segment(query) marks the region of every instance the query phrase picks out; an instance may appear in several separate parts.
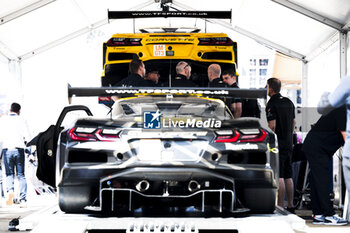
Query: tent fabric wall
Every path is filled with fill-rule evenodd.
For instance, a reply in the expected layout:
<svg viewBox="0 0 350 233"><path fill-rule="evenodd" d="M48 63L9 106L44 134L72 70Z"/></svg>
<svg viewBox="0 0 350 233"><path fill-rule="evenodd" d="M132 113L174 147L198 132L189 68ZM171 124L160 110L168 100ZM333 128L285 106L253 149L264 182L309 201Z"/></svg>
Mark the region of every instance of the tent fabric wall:
<svg viewBox="0 0 350 233"><path fill-rule="evenodd" d="M339 42L336 42L319 56L312 61L308 63L308 83L309 83L307 91L308 91L309 97L306 101L308 106L317 106L319 98L324 91L332 91L336 87L340 80L340 73L339 69L340 65L339 46Z"/></svg>
<svg viewBox="0 0 350 233"><path fill-rule="evenodd" d="M340 45L340 41L336 41L331 45L318 56L307 64L307 76L306 83L303 87L303 93L307 93L303 97L303 107L307 113L305 113L304 119L305 117L304 127L306 131L310 129L310 125L315 122L320 116L316 110L317 104L319 100L321 95L325 92L332 92L340 81L341 77L340 65L341 63L340 58L341 58L340 54L341 52ZM348 75L350 62L348 55L346 55L346 69ZM347 48L347 54L350 54L350 48ZM350 40L348 36L347 43L348 45L350 42Z"/></svg>
<svg viewBox="0 0 350 233"><path fill-rule="evenodd" d="M49 125L55 123L61 111L68 104L68 85L84 87L100 86L100 79L102 72L102 43L106 38L101 38L93 43L100 46L91 45L88 41L89 35L83 35L62 45L22 62L23 84L25 98L23 104L31 107L32 114L27 118L31 123L31 127L40 131L44 130ZM91 97L85 104L89 105L97 104L97 97ZM75 100L74 104L78 104L80 100ZM42 64L39 69L37 64Z"/></svg>
<svg viewBox="0 0 350 233"><path fill-rule="evenodd" d="M306 57L339 30L348 30L350 17L350 2L346 0L324 0L321 5L313 0L291 0L287 1L283 0L219 0L217 5L211 1L189 0L173 0L175 7L184 10L188 9L205 10L227 10L232 9L232 29L251 36L256 35L256 39L266 43L269 47L275 45L287 52L292 51ZM11 59L22 59L33 53L35 54L46 45L67 37L78 32L86 32L90 29L106 24L106 9L117 10L141 9L146 10L160 10L158 2L150 0L136 0L128 2L123 1L103 0L95 2L80 0L59 0L23 1L1 0L4 7L0 8L0 41L9 51L4 53ZM19 11L31 4L40 4L44 5L12 20L7 20L9 15L15 15ZM285 2L299 5L304 11L300 13L282 5ZM318 21L307 16L310 10L313 15L317 14L320 18ZM334 21L338 28L334 28L325 23Z"/></svg>
<svg viewBox="0 0 350 233"><path fill-rule="evenodd" d="M331 92L336 86L340 80L340 73L339 68L340 64L339 47L339 42L336 42L330 47L317 57L313 60L305 65L307 68L307 78L302 85L302 105L303 131L306 132L311 129L311 124L313 124L319 119L320 115L317 111L317 104L323 92L327 91Z"/></svg>
<svg viewBox="0 0 350 233"><path fill-rule="evenodd" d="M1 63L0 72L0 95L3 96L2 100L6 102L2 105L8 107L8 103L13 102L22 102L23 98L22 80L21 78L22 74L21 69L21 65L19 62L15 61L10 61L6 63Z"/></svg>
<svg viewBox="0 0 350 233"><path fill-rule="evenodd" d="M8 103L9 101L7 99L8 94L7 91L7 85L4 84L7 83L6 77L8 77L9 76L8 65L7 63L2 63L0 62L0 101L0 116L7 113L8 107Z"/></svg>

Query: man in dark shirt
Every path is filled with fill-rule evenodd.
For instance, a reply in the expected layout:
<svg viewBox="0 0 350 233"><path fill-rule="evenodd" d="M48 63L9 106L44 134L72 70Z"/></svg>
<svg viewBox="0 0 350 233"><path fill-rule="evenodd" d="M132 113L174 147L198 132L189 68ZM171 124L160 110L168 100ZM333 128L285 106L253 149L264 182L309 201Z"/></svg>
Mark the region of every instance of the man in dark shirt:
<svg viewBox="0 0 350 233"><path fill-rule="evenodd" d="M221 73L221 69L220 65L216 64L211 64L208 68L208 78L209 80L208 87L223 87L227 86L225 84L220 77Z"/></svg>
<svg viewBox="0 0 350 233"><path fill-rule="evenodd" d="M191 67L188 63L184 61L180 61L177 65L176 68L176 72L177 74L175 78L171 80L171 88L172 87L193 87L197 86L190 80L191 72ZM168 85L169 87L170 85L170 84Z"/></svg>
<svg viewBox="0 0 350 233"><path fill-rule="evenodd" d="M222 75L223 82L229 87L234 88L239 88L237 84L235 70L231 69L233 70L225 70ZM233 112L234 118L238 118L241 117L242 109L242 100L239 98L233 98L235 99L231 99L229 103L228 101L227 104Z"/></svg>
<svg viewBox="0 0 350 233"><path fill-rule="evenodd" d="M335 215L335 212L329 195L331 191L329 187L331 179L331 177L329 165L333 155L344 143L344 139L342 133L346 128L346 108L345 105L334 110L328 114L321 117L311 129L307 135L302 146L302 150L305 154L310 166L311 203L313 215L313 224L338 225L346 225L348 220L342 219ZM336 224L331 220L330 222L328 218L337 219Z"/></svg>
<svg viewBox="0 0 350 233"><path fill-rule="evenodd" d="M130 75L122 80L116 84L116 86L135 87L141 87L156 86L154 83L146 80L144 78L146 72L144 63L141 60L137 59L133 59L130 63L129 65L129 69Z"/></svg>
<svg viewBox="0 0 350 233"><path fill-rule="evenodd" d="M242 112L241 117L251 117L260 118L261 113L261 109L259 104L257 100L258 99L242 99Z"/></svg>
<svg viewBox="0 0 350 233"><path fill-rule="evenodd" d="M147 73L145 77L145 80L149 82L151 87L152 86L154 85L157 86L161 86L159 82L160 76L159 72L157 72L159 71L151 68L149 69L147 69Z"/></svg>
<svg viewBox="0 0 350 233"><path fill-rule="evenodd" d="M284 208L284 201L285 191L286 191L288 203L287 210L294 213L293 198L294 186L292 178L292 168L291 163L293 140L293 134L295 123L295 109L294 105L290 99L284 97L280 94L281 86L281 81L276 78L271 78L267 80L268 88L268 95L271 97L267 104L266 109L266 114L269 128L276 133L278 139L279 151L279 162L280 174L278 196L278 205Z"/></svg>

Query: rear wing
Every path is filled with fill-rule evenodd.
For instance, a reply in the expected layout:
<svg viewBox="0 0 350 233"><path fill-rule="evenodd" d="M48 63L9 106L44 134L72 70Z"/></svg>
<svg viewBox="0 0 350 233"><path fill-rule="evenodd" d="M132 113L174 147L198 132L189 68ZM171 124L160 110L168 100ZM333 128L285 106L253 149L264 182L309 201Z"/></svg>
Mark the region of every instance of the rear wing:
<svg viewBox="0 0 350 233"><path fill-rule="evenodd" d="M256 99L260 98L267 99L267 89L250 89L228 88L216 88L194 87L131 87L125 88L127 87L72 87L68 85L68 97L78 96L85 97L91 96L110 97L112 96L127 97L144 95L161 96L167 95L182 96L196 96L216 98L233 98Z"/></svg>
<svg viewBox="0 0 350 233"><path fill-rule="evenodd" d="M126 19L149 18L199 18L207 20L208 19L230 19L230 24L232 21L232 10L228 11L181 11L174 8L177 11L169 11L170 6L166 4L172 2L165 0L165 4L161 4L162 11L111 11L110 12L108 8L108 21L116 19ZM134 33L135 31L135 24L134 26Z"/></svg>
<svg viewBox="0 0 350 233"><path fill-rule="evenodd" d="M158 18L160 17L165 18L169 17L174 18L195 18L218 19L230 19L231 21L232 11L109 11L108 9L108 19L114 19L147 18Z"/></svg>

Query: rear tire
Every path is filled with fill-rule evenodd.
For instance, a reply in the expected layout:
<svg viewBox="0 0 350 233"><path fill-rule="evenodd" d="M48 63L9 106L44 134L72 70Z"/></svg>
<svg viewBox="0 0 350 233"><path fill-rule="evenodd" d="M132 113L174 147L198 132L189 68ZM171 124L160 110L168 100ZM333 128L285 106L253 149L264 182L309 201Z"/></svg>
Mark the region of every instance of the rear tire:
<svg viewBox="0 0 350 233"><path fill-rule="evenodd" d="M92 204L91 195L91 187L87 186L68 186L64 187L58 187L59 206L62 211L68 213L80 213L89 212L83 208Z"/></svg>
<svg viewBox="0 0 350 233"><path fill-rule="evenodd" d="M250 209L251 213L262 214L270 214L274 212L276 204L276 195L277 189L275 188L248 188L243 191L243 202L245 207Z"/></svg>

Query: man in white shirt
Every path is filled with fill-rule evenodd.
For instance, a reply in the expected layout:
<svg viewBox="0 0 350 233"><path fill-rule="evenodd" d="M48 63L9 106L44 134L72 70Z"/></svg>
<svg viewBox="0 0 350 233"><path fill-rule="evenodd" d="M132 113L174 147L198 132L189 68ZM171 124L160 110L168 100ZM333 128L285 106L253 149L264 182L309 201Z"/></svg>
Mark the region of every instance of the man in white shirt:
<svg viewBox="0 0 350 233"><path fill-rule="evenodd" d="M20 207L26 207L26 202L27 184L24 171L25 165L25 155L24 157L25 140L28 140L29 138L28 128L23 118L19 116L20 114L21 106L17 103L12 103L10 113L0 119L0 140L2 141L3 151L3 156L5 168L6 178L6 185L8 194L8 198L6 202L7 205L12 205L14 196L14 180L15 170L19 182L20 200Z"/></svg>

